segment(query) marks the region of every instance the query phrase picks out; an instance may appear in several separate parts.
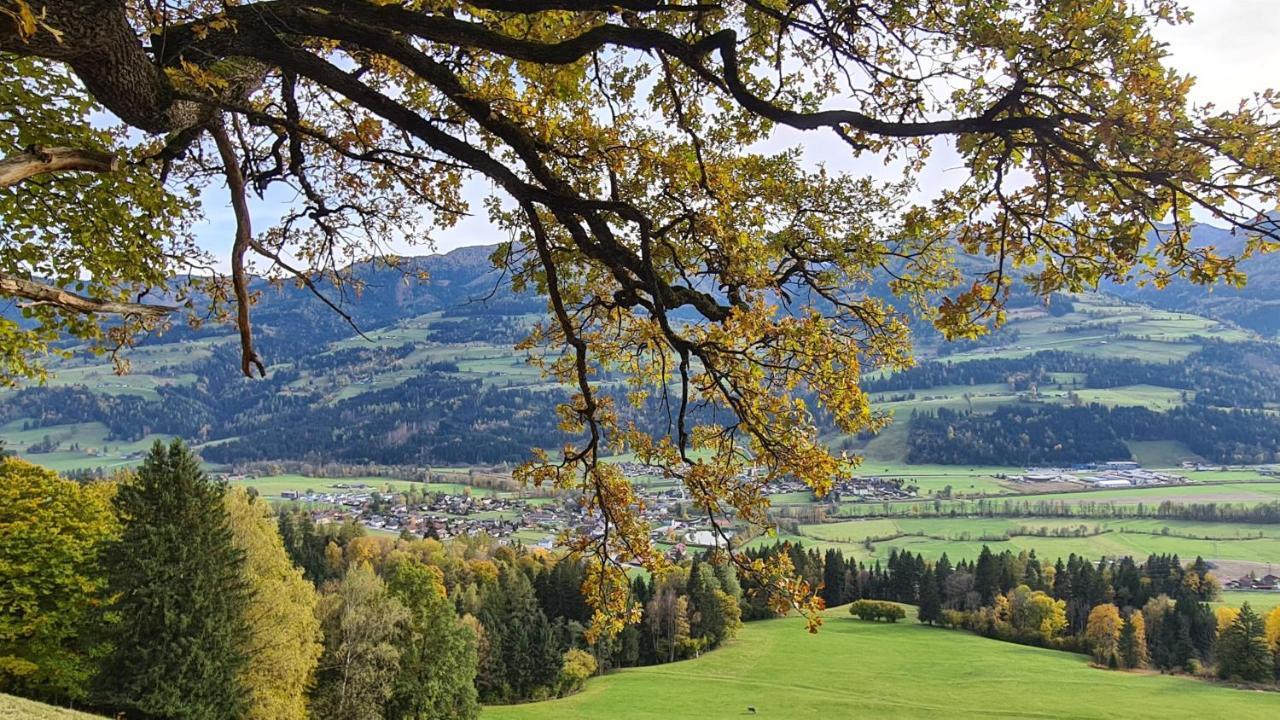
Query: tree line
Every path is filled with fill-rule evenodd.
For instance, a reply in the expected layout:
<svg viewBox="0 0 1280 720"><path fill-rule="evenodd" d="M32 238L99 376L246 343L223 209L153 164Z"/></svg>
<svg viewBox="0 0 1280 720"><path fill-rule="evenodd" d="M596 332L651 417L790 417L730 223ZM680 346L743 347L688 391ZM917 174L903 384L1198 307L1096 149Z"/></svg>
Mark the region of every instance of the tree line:
<svg viewBox="0 0 1280 720"><path fill-rule="evenodd" d="M1076 407L1043 404L1001 406L988 415L942 408L932 412L913 412L909 421L907 458L909 463L966 464L1068 464L1131 458L1126 440L1178 440L1194 452L1215 462L1233 464L1260 464L1280 460L1280 419L1265 411L1224 410L1191 404L1160 413L1143 407L1109 407L1098 404Z"/></svg>
<svg viewBox="0 0 1280 720"><path fill-rule="evenodd" d="M229 487L206 476L185 444L155 445L138 471L77 482L11 457L0 463L0 691L130 718L281 719L311 717L363 720L374 718L476 718L481 704L539 700L574 692L591 675L616 667L654 664L699 655L731 637L741 624L743 593L732 565L700 558L689 559L659 578L636 578L629 592L641 619L615 635L590 633L593 616L583 592L587 566L578 558L498 544L486 535L442 542L428 538L371 536L356 522L316 524L308 512L291 506L274 509L247 489Z"/></svg>
<svg viewBox="0 0 1280 720"><path fill-rule="evenodd" d="M828 606L854 602L849 612L865 619L897 619L878 602L916 605L919 622L963 629L1007 641L1091 654L1099 664L1115 668L1151 667L1163 671L1215 675L1223 679L1267 684L1280 678L1280 608L1272 609L1265 619L1249 608L1211 610L1208 602L1218 597L1220 587L1203 558L1184 565L1176 555L1152 555L1142 561L1127 557L1092 560L1074 555L1047 564L1032 551L993 553L985 544L976 560L951 561L946 554L931 563L916 553L892 551L884 564L857 562L834 548L823 553L788 543L755 550L757 554L786 553L802 577L815 584Z"/></svg>

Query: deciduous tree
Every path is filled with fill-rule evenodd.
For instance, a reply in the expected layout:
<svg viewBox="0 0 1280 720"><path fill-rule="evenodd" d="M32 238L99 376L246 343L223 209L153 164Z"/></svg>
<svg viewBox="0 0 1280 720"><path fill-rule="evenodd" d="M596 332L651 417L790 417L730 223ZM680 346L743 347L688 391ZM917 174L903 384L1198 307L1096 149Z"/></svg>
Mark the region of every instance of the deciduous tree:
<svg viewBox="0 0 1280 720"><path fill-rule="evenodd" d="M249 275L255 258L267 272L297 279L331 304L352 260L387 257L386 239L429 237L467 212L458 190L471 177L495 187L488 215L515 239L493 256L517 286L545 293L549 317L526 341L550 376L577 389L561 413L575 440L554 454L538 452L518 475L531 483L578 488L603 528L571 543L595 558L588 584L600 629L616 630L640 611L627 603L625 563L636 560L656 572L665 564L638 512L633 486L603 456L628 449L684 484L697 512L767 525L766 484L791 475L823 494L855 461L832 454L819 440L818 414L851 435L884 425L858 384L866 372L907 365L911 353L902 308L913 304L948 337L970 337L1002 319L1002 303L1017 274L1043 295L1141 276L1161 286L1173 278L1240 284L1239 259L1272 248L1280 234L1266 214L1280 190L1280 135L1270 92L1226 108L1190 104L1191 79L1169 69L1154 27L1190 19L1175 1L999 4L735 0L717 3L532 0L167 2L158 13L138 0L2 0L0 43L22 120L13 124L37 143L112 153L128 160L114 173L46 172L47 188L104 212L66 244L59 220L22 196L43 191L26 179L1 200L4 225L21 229L21 251L0 258L0 293L30 302L43 321L38 332L4 324L7 371L22 373L53 332L101 336L95 312L151 317L134 293L168 287L169 276L201 262L188 246L168 247L189 217L181 189L221 175L236 219L228 282L206 288L235 312L244 374L261 374L267 365L253 345ZM891 183L804 164L797 147L761 150L778 129L825 133L854 158L891 160L902 178ZM656 396L671 410L672 427L653 436L630 425L600 384L603 366L626 372L632 402ZM783 607L806 602L814 589L778 557L744 565ZM965 171L933 197L918 198L912 183L932 152L953 149ZM1229 226L1246 239L1232 256L1188 243L1194 212ZM300 202L272 227L252 227L251 198L274 190L295 193ZM25 173L56 168L53 153L7 136L4 151ZM95 138L79 127L93 108L107 108L132 130ZM991 260L976 276L962 278L951 261L957 249ZM95 267L81 274L59 254L66 246ZM696 420L690 407L722 407L724 420ZM74 298L57 285L81 282L90 288ZM74 108L58 110L58 95L74 97ZM100 236L128 244L105 250Z"/></svg>
<svg viewBox="0 0 1280 720"><path fill-rule="evenodd" d="M314 680L314 672L322 650L320 626L316 613L317 595L314 587L293 564L285 550L267 502L252 497L242 488L230 488L225 503L235 545L245 556L243 579L251 591L251 597L245 608L245 620L249 629L247 659L240 680L250 693L245 717L254 720L303 720L307 715L307 694Z"/></svg>
<svg viewBox="0 0 1280 720"><path fill-rule="evenodd" d="M1104 603L1094 607L1090 613L1084 634L1096 662L1103 665L1115 658L1120 650L1120 643L1123 623L1119 611L1114 604Z"/></svg>
<svg viewBox="0 0 1280 720"><path fill-rule="evenodd" d="M472 720L480 714L475 683L478 659L476 634L462 623L447 595L441 571L409 557L396 557L390 566L388 588L408 611L408 624L400 642L401 650L399 672L387 711L387 717L424 720Z"/></svg>
<svg viewBox="0 0 1280 720"><path fill-rule="evenodd" d="M0 458L0 690L58 702L84 702L96 664L94 636L98 635L99 607L106 599L104 573L98 561L102 546L120 530L109 503L115 486L107 482L81 485L18 458Z"/></svg>
<svg viewBox="0 0 1280 720"><path fill-rule="evenodd" d="M386 703L391 698L400 666L401 651L398 645L409 621L409 614L401 603L389 593L383 580L365 563L350 566L342 579L320 598L318 613L324 637L324 649L317 672L317 686L310 708L312 717L348 720L382 717Z"/></svg>
<svg viewBox="0 0 1280 720"><path fill-rule="evenodd" d="M1124 668L1137 669L1146 667L1149 660L1144 614L1138 610L1132 610L1127 617L1120 637L1120 652Z"/></svg>

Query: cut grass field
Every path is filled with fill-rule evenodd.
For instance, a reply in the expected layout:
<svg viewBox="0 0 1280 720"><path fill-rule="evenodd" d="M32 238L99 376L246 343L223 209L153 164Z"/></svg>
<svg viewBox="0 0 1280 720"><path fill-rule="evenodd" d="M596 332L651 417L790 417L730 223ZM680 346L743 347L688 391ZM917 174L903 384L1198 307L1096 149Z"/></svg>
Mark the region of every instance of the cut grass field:
<svg viewBox="0 0 1280 720"><path fill-rule="evenodd" d="M590 680L582 692L566 699L522 705L484 708L482 720L625 720L649 718L715 720L747 717L749 705L759 718L919 718L933 720L940 718L1197 718L1270 719L1280 714L1280 694L1243 691L1184 677L1092 669L1084 656L1005 643L962 632L922 626L910 621L893 625L853 620L838 607L817 635L805 633L803 620L795 618L749 623L728 646L697 659L674 664L625 670Z"/></svg>
<svg viewBox="0 0 1280 720"><path fill-rule="evenodd" d="M1222 592L1220 599L1210 605L1217 606L1226 606L1238 608L1245 602L1249 603L1252 609L1263 615L1280 604L1280 591L1233 591L1229 590Z"/></svg>

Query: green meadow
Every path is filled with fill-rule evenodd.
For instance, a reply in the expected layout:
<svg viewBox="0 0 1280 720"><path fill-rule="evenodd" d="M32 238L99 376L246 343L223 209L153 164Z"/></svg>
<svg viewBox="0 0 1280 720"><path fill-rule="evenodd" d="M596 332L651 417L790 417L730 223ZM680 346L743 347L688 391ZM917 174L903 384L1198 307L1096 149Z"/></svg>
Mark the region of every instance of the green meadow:
<svg viewBox="0 0 1280 720"><path fill-rule="evenodd" d="M1007 549L1015 553L1034 550L1040 558L1051 561L1074 554L1095 559L1104 556L1131 556L1140 559L1152 554L1176 554L1188 561L1196 557L1264 563L1280 561L1280 526L1155 520L1104 520L1057 518L877 518L831 523L802 525L788 538L823 550L833 548L864 561L884 560L893 551L910 551L934 560L945 552L952 560L976 558L984 544L997 553ZM1083 536L1054 535L1069 533ZM758 543L772 541L759 538Z"/></svg>
<svg viewBox="0 0 1280 720"><path fill-rule="evenodd" d="M101 720L102 716L87 714L0 693L0 720Z"/></svg>
<svg viewBox="0 0 1280 720"><path fill-rule="evenodd" d="M342 492L346 489L333 487L337 484L350 485L360 483L367 485L368 489L381 490L388 487L393 491L402 491L410 489L434 493L461 494L468 491L477 496L496 496L500 494L496 490L475 487L459 482L438 482L424 483L369 476L334 478L319 478L293 474L285 474L235 480L233 484L254 488L263 496L271 498L279 498L281 493L288 490L297 491L313 490L317 492Z"/></svg>
<svg viewBox="0 0 1280 720"><path fill-rule="evenodd" d="M1280 605L1280 591L1248 591L1228 590L1222 592L1218 601L1210 603L1215 606L1225 605L1230 607L1239 608L1245 601L1256 611L1263 614Z"/></svg>
<svg viewBox="0 0 1280 720"><path fill-rule="evenodd" d="M808 634L799 618L747 623L730 645L696 659L668 665L622 670L589 681L581 693L564 699L516 706L485 707L484 720L559 720L566 718L633 720L656 718L711 720L747 717L752 706L760 718L922 718L1149 718L1156 720L1195 718L1271 719L1280 715L1280 694L1239 690L1185 677L1096 669L1084 656L1005 643L962 632L922 626L912 621L890 625L853 620L836 608L818 634Z"/></svg>

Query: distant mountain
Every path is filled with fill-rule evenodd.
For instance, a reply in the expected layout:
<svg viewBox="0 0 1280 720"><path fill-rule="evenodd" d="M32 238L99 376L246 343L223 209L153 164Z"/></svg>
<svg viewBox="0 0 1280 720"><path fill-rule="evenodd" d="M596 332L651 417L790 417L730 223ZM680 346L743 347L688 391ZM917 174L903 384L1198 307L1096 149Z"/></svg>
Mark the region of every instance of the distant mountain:
<svg viewBox="0 0 1280 720"><path fill-rule="evenodd" d="M343 319L303 287L257 279L252 288L261 295L252 312L258 348L269 368L268 378L248 380L240 376L237 339L226 324L176 328L148 339L131 353L135 372L121 379L99 358L78 358L55 366L49 385L4 394L0 401L0 439L16 451L73 467L124 462L155 435L178 435L199 444L206 460L229 465L277 462L413 465L519 462L535 446L556 446L565 439L553 407L567 397L564 389L548 382L513 347L546 305L541 296L515 293L489 259L496 245L403 259L395 268L369 262L351 269L359 291L322 288L369 337L361 340ZM1152 412L1106 435L1112 445L1149 452L1156 442L1168 457L1267 458L1280 452L1259 440L1210 436L1205 425L1228 427L1220 412L1260 413L1280 405L1280 395L1272 391L1280 366L1276 347L1250 345L1250 335L1224 323L1123 302L1105 293L1056 298L1049 308L1021 286L1010 301L1010 324L990 336L963 343L943 343L927 324L914 327L919 353L935 359L924 379L891 379L876 391L876 405L898 415L896 429L873 438L831 436L830 443L898 460L925 453L936 462L968 462L987 451L1014 465L1033 455L990 443L980 420L953 420L972 425L973 448L957 448L927 433L929 418L945 410L991 415L1012 444L1024 435L1012 425L1038 423L1047 428L1043 458L1053 458L1068 435L1083 449L1097 441L1065 423L1085 412L1062 413L1057 408L1099 403L1107 407L1146 407ZM1250 288L1230 296L1181 285L1162 293L1119 287L1113 291L1156 305L1268 327L1265 307L1280 302L1280 257L1255 260ZM667 415L656 406L638 409L628 419L660 429ZM1229 250L1236 238L1206 226L1196 241ZM1231 422L1280 436L1253 414ZM980 272L983 258L960 258L966 272ZM879 281L865 291L883 298L888 286ZM1101 411L1092 411L1079 427L1097 426ZM1151 436L1135 434L1130 427L1157 428ZM1003 406L1020 410L993 416Z"/></svg>
<svg viewBox="0 0 1280 720"><path fill-rule="evenodd" d="M430 313L443 313L447 316L468 317L491 315L510 316L541 312L545 307L543 299L530 294L517 295L489 260L497 245L463 247L441 254L401 258L394 268L382 262L367 262L350 268L350 283L338 288L326 281L317 283L321 292L343 310L361 331L382 327ZM292 281L273 282L260 278L253 281L251 288L259 297L252 310L252 321L263 352L290 356L354 334L350 324L307 289ZM214 324L196 330L180 326L148 340L150 345L227 334L227 326Z"/></svg>
<svg viewBox="0 0 1280 720"><path fill-rule="evenodd" d="M1253 258L1242 263L1241 268L1249 277L1244 289L1220 285L1208 289L1178 278L1166 288L1139 287L1135 284L1113 284L1105 288L1109 293L1164 309L1193 313L1230 322L1272 337L1280 333L1280 252ZM1245 241L1243 234L1208 224L1199 224L1192 231L1192 247L1213 247L1223 254L1233 254L1242 251Z"/></svg>

